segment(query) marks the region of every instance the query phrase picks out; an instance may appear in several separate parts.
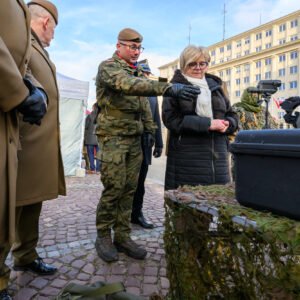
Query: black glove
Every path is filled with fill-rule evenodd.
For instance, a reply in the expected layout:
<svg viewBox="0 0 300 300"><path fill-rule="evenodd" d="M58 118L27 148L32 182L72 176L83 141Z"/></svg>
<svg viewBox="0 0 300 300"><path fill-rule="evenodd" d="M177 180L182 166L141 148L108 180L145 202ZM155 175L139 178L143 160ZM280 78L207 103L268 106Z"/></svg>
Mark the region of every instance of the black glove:
<svg viewBox="0 0 300 300"><path fill-rule="evenodd" d="M158 147L155 147L153 152L153 156L156 158L159 158L161 156L162 152L162 148Z"/></svg>
<svg viewBox="0 0 300 300"><path fill-rule="evenodd" d="M188 85L182 84L176 83L178 84L172 84L172 86L168 88L165 92L163 96L166 96L179 98L185 100L191 100L191 101L197 98L197 97L201 92L200 88L192 85Z"/></svg>
<svg viewBox="0 0 300 300"><path fill-rule="evenodd" d="M288 112L292 112L296 107L300 105L300 97L292 97L288 98L283 102L280 104L281 108L287 112L288 114Z"/></svg>
<svg viewBox="0 0 300 300"><path fill-rule="evenodd" d="M151 133L147 132L143 134L143 145L144 147L148 147L152 148L155 142L155 139Z"/></svg>
<svg viewBox="0 0 300 300"><path fill-rule="evenodd" d="M39 89L32 85L32 83L27 79L23 79L26 86L28 87L29 91L29 95L17 108L19 112L23 114L23 121L32 124L40 125L41 124L41 120L47 111L47 97L45 93L40 89Z"/></svg>

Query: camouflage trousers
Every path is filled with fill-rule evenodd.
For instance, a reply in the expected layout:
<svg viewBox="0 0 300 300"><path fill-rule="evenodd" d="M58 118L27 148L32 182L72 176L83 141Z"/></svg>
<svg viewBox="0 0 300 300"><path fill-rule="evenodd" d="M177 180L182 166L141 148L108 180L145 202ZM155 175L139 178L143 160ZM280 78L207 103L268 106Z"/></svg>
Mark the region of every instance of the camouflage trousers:
<svg viewBox="0 0 300 300"><path fill-rule="evenodd" d="M97 208L96 217L96 225L99 236L111 235L111 229L114 229L114 239L117 241L122 241L126 239L130 236L130 219L133 199L137 184L142 159L141 140L141 136L119 137L105 137L99 136L100 155L100 159L102 163L101 178L104 188Z"/></svg>

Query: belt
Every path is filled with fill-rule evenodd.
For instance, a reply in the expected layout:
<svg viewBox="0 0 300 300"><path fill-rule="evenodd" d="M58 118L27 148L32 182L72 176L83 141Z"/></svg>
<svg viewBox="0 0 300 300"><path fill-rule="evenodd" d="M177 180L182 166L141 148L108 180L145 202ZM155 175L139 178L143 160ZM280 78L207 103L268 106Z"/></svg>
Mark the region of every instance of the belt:
<svg viewBox="0 0 300 300"><path fill-rule="evenodd" d="M118 110L110 109L104 109L103 111L105 115L110 116L121 119L125 119L132 120L140 121L141 119L141 113L139 112L134 112L130 113Z"/></svg>

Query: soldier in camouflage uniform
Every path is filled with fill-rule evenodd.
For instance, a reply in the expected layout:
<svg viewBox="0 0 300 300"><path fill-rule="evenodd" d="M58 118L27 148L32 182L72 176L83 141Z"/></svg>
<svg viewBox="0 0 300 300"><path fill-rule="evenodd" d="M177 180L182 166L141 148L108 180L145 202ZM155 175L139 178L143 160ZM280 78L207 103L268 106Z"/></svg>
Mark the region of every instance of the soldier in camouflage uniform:
<svg viewBox="0 0 300 300"><path fill-rule="evenodd" d="M100 159L102 163L101 178L104 188L96 213L97 238L95 246L99 257L108 262L118 260L118 252L125 252L128 256L138 259L144 259L148 252L130 239L130 219L133 197L136 189L139 172L142 160L141 141L141 134L145 133L150 146L154 141L153 135L156 127L153 122L150 106L145 96L166 95L172 95L180 99L189 99L197 96L201 92L197 87L159 82L150 80L145 77L141 68L136 64L140 54L143 49L141 45L142 37L137 31L126 27L118 35L117 49L112 58L102 62L99 67L96 82L97 101L101 111L97 120L97 132L100 149ZM114 242L112 244L111 229L114 229Z"/></svg>
<svg viewBox="0 0 300 300"><path fill-rule="evenodd" d="M259 130L264 128L265 124L265 108L258 103L258 97L253 94L248 93L246 89L241 96L241 102L235 103L232 107L234 112L236 112L239 118L239 130ZM275 119L268 112L268 122L269 128L274 129L278 128L279 126ZM234 158L231 154L231 165L232 179L235 180L234 162ZM234 139L234 137L231 137L232 142Z"/></svg>
<svg viewBox="0 0 300 300"><path fill-rule="evenodd" d="M257 98L255 95L248 93L246 89L241 96L241 102L236 103L232 106L235 112L238 114L240 122L239 123L239 130L248 130L263 129L265 124L265 108L258 104ZM278 128L278 124L274 118L268 113L268 122L270 129L274 129Z"/></svg>

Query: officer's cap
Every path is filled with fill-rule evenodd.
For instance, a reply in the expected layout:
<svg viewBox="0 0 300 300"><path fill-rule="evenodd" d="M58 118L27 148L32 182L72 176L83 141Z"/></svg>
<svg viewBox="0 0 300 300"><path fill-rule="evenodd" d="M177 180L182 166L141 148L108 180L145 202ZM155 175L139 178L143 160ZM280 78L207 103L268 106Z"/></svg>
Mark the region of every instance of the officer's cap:
<svg viewBox="0 0 300 300"><path fill-rule="evenodd" d="M58 11L55 5L49 1L45 0L32 0L27 4L28 6L33 5L38 5L42 7L48 11L53 17L55 21L56 24L58 24Z"/></svg>
<svg viewBox="0 0 300 300"><path fill-rule="evenodd" d="M125 28L119 32L118 36L118 40L125 41L130 41L134 42L141 43L143 39L142 35L135 30L130 28Z"/></svg>

